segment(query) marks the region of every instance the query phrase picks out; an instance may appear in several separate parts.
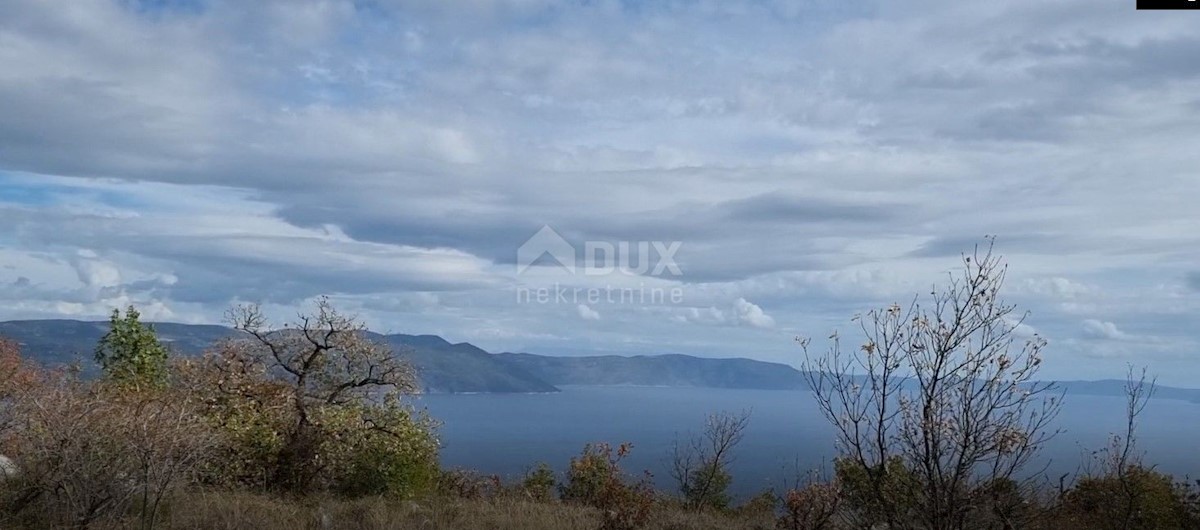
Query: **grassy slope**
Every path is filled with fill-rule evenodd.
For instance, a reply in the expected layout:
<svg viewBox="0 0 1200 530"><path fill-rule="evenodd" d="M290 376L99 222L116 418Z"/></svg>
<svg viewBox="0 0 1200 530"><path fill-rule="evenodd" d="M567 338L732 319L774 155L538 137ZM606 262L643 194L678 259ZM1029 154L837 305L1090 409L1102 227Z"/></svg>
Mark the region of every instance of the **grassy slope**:
<svg viewBox="0 0 1200 530"><path fill-rule="evenodd" d="M157 528L172 530L224 529L229 530L391 530L427 529L450 530L594 530L600 526L600 515L594 508L551 502L536 502L515 498L502 498L494 500L436 499L413 501L373 498L348 501L329 499L311 499L300 502L281 500L275 497L247 494L205 493L184 496L174 502L166 521ZM744 530L774 528L773 517L768 514L735 517L716 514L687 512L667 505L654 511L646 530Z"/></svg>

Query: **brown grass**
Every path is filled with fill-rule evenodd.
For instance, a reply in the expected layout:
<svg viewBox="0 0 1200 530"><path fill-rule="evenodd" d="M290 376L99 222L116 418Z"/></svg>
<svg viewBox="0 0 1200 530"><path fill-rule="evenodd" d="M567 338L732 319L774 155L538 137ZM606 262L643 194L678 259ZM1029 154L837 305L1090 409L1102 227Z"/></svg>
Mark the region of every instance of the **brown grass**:
<svg viewBox="0 0 1200 530"><path fill-rule="evenodd" d="M507 497L492 500L441 498L410 501L382 498L343 500L328 498L288 500L273 496L242 493L197 492L174 498L157 528L169 530L422 530L594 530L600 527L602 515L594 508L557 502L543 502ZM713 513L695 513L667 505L656 507L645 529L650 530L761 530L773 528L775 523L769 515L736 517Z"/></svg>

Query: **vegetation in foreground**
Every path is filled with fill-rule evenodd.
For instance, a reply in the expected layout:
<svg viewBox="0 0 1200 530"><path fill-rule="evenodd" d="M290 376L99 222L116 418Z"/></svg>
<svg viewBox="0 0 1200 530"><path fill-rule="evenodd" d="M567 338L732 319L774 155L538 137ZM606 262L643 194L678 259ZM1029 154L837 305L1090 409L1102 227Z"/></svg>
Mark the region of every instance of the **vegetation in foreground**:
<svg viewBox="0 0 1200 530"><path fill-rule="evenodd" d="M1149 529L1200 528L1200 495L1195 484L1183 483L1142 463L1136 448L1136 422L1155 385L1130 369L1126 427L1077 478L1051 485L1026 467L1049 437L1062 398L1053 385L1035 383L1045 340L1013 335L1022 319L998 297L1006 268L988 249L964 257L964 268L943 288L905 307L894 305L856 317L863 344L844 350L836 333L826 353L810 354L808 341L801 341L817 403L835 429L840 454L827 481L811 477L782 492L768 491L737 505L729 498L730 466L750 414L714 413L699 434L678 442L669 462L676 493L654 491L649 476L621 468L632 446L597 443L586 446L560 476L543 464L511 484L467 471L438 469L436 423L403 400L418 388L413 370L383 344L371 341L361 323L320 300L312 312L275 328L256 306L235 307L228 317L241 336L215 344L203 358L173 359L133 308L113 314L111 330L97 345L96 359L106 374L98 380L83 380L76 369L46 369L23 360L16 344L0 340L0 527L102 529L303 528L724 529L1014 529L1018 528Z"/></svg>

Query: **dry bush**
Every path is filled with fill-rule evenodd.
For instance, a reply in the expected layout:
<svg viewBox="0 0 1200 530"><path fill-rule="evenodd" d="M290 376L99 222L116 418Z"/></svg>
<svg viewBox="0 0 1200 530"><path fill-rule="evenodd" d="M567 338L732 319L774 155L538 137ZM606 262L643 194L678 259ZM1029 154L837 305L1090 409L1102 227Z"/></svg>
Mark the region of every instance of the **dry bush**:
<svg viewBox="0 0 1200 530"><path fill-rule="evenodd" d="M163 391L123 392L111 386L85 383L67 374L50 378L14 403L16 419L10 440L20 475L8 485L7 514L13 524L41 527L87 528L106 525L131 517L144 529L152 528L160 514L161 500L177 488L193 482L193 473L211 449L211 434L196 413L193 404L184 396Z"/></svg>
<svg viewBox="0 0 1200 530"><path fill-rule="evenodd" d="M18 399L28 394L30 390L40 384L43 373L21 356L19 345L13 341L0 337L0 454L8 454L12 451L8 443L7 436L16 419L15 408Z"/></svg>
<svg viewBox="0 0 1200 530"><path fill-rule="evenodd" d="M473 470L461 469L451 469L440 472L436 486L436 491L439 495L447 498L476 500L477 499L491 499L497 497L502 489L502 485L500 477L496 475L483 475Z"/></svg>
<svg viewBox="0 0 1200 530"><path fill-rule="evenodd" d="M776 522L776 528L783 530L822 530L835 528L836 518L839 510L842 493L837 483L827 483L813 482L803 487L789 490L784 496L783 507L784 512Z"/></svg>

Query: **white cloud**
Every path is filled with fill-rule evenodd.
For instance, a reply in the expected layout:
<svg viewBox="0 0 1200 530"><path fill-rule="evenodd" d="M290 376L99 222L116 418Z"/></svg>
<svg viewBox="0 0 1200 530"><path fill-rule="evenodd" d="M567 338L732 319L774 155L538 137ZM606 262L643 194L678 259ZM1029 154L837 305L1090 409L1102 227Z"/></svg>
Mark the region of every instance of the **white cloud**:
<svg viewBox="0 0 1200 530"><path fill-rule="evenodd" d="M1095 294L1095 290L1087 285L1062 277L1052 277L1048 278L1027 278L1023 285L1027 291L1041 296L1054 297L1069 300L1073 300Z"/></svg>
<svg viewBox="0 0 1200 530"><path fill-rule="evenodd" d="M117 287L122 283L120 270L115 264L97 258L94 252L81 249L74 263L80 281L88 288L99 289Z"/></svg>
<svg viewBox="0 0 1200 530"><path fill-rule="evenodd" d="M743 326L757 328L772 328L776 325L774 319L763 311L761 307L742 298L737 298L726 311L713 306L705 308L693 307L688 307L674 313L671 317L672 321L682 323L690 323L714 326Z"/></svg>
<svg viewBox="0 0 1200 530"><path fill-rule="evenodd" d="M1119 330L1113 322L1103 321L1092 319L1083 320L1083 325L1085 332L1090 336L1109 340L1124 341L1133 340L1137 337Z"/></svg>
<svg viewBox="0 0 1200 530"><path fill-rule="evenodd" d="M738 298L734 303L733 308L733 318L737 323L759 328L771 328L775 326L775 322L773 318L765 313L762 308L742 298Z"/></svg>
<svg viewBox="0 0 1200 530"><path fill-rule="evenodd" d="M579 304L576 309L579 316L585 320L595 321L600 320L601 316L602 315L585 304Z"/></svg>

